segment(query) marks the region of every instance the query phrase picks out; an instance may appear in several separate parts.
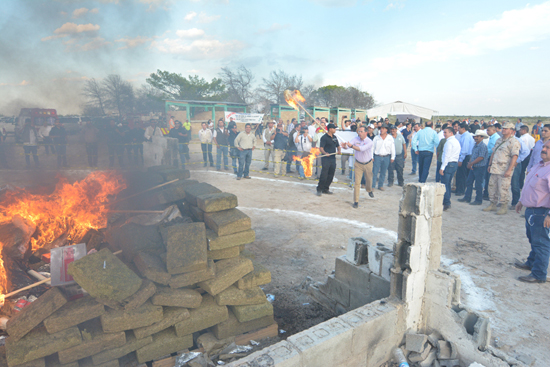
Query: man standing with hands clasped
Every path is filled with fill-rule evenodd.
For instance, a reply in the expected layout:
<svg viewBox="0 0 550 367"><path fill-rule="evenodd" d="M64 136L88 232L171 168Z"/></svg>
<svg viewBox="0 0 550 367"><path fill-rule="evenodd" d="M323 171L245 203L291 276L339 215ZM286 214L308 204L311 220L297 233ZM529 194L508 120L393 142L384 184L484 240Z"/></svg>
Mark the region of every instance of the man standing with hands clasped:
<svg viewBox="0 0 550 367"><path fill-rule="evenodd" d="M323 194L334 194L329 189L333 179L336 168L336 158L334 154L340 154L341 150L337 137L335 136L336 126L332 123L327 125L327 133L321 137L319 146L321 154L327 156L321 157L322 168L317 188L317 196L321 196Z"/></svg>
<svg viewBox="0 0 550 367"><path fill-rule="evenodd" d="M358 208L358 203L361 185L362 176L365 175L365 188L371 198L375 197L374 196L372 188L372 170L373 162L372 164L373 152L373 143L371 139L367 137L367 128L364 126L360 126L357 130L358 137L356 137L349 142L344 142L342 147L353 149L355 158L354 167L355 172L354 195L354 201L353 208Z"/></svg>
<svg viewBox="0 0 550 367"><path fill-rule="evenodd" d="M550 142L546 142L542 148L541 155L542 161L534 165L528 174L525 180L525 184L521 194L520 200L515 207L518 214L524 206L526 207L525 216L526 233L531 245L531 250L526 262L516 261L514 265L520 269L527 270L531 272L528 276L520 276L518 280L529 283L542 283L546 282L548 268L550 255L550 182Z"/></svg>

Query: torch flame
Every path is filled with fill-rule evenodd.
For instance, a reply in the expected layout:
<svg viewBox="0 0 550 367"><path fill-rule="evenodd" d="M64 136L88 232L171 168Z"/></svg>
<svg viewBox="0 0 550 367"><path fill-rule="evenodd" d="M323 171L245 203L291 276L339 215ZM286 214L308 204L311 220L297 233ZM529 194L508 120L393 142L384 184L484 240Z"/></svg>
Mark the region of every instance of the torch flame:
<svg viewBox="0 0 550 367"><path fill-rule="evenodd" d="M298 104L301 103L305 102L305 99L301 94L299 90L295 90L292 92L288 90L285 90L284 94L285 100L288 104L294 108L294 109L299 110L299 108Z"/></svg>
<svg viewBox="0 0 550 367"><path fill-rule="evenodd" d="M304 175L307 177L311 177L312 173L313 163L317 157L320 153L320 152L319 148L312 148L309 155L303 158L301 158L297 156L293 156L293 161L299 161L301 164L304 170Z"/></svg>
<svg viewBox="0 0 550 367"><path fill-rule="evenodd" d="M39 195L30 193L24 189L19 188L6 194L0 205L0 224L10 223L16 214L33 223L36 227L35 235L31 239L32 251L34 252L50 243L66 233L68 240L80 239L89 229L105 228L107 222L108 202L112 195L116 195L126 187L125 181L120 174L113 171L95 171L82 180L71 185L65 177L60 178L53 193L49 195ZM0 258L0 293L5 294L7 290L7 280L3 260ZM0 241L0 251L4 250L3 245Z"/></svg>

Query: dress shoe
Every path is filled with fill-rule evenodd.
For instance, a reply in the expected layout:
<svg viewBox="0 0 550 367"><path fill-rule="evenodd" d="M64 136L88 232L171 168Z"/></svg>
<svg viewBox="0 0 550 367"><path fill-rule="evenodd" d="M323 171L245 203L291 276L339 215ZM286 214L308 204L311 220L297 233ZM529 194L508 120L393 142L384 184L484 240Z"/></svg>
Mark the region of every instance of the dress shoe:
<svg viewBox="0 0 550 367"><path fill-rule="evenodd" d="M263 167L262 169L263 171L267 171L269 169L267 167Z"/></svg>
<svg viewBox="0 0 550 367"><path fill-rule="evenodd" d="M451 205L444 205L443 207L443 211L446 211L451 208Z"/></svg>
<svg viewBox="0 0 550 367"><path fill-rule="evenodd" d="M532 269L525 263L521 262L517 260L514 262L514 266L517 268L524 270L530 271Z"/></svg>
<svg viewBox="0 0 550 367"><path fill-rule="evenodd" d="M392 187L394 185L392 184L388 184L387 187Z"/></svg>
<svg viewBox="0 0 550 367"><path fill-rule="evenodd" d="M327 191L329 190L321 192L324 194L328 194L331 195L334 193L331 191Z"/></svg>
<svg viewBox="0 0 550 367"><path fill-rule="evenodd" d="M247 179L251 179L251 177L250 176L246 176L243 178Z"/></svg>
<svg viewBox="0 0 550 367"><path fill-rule="evenodd" d="M468 202L468 203L471 201L466 199L466 198L462 198L457 200L459 202Z"/></svg>
<svg viewBox="0 0 550 367"><path fill-rule="evenodd" d="M317 191L316 194L318 196L322 196L322 195L321 191Z"/></svg>
<svg viewBox="0 0 550 367"><path fill-rule="evenodd" d="M382 191L386 191L385 190L383 187L379 187L378 190Z"/></svg>
<svg viewBox="0 0 550 367"><path fill-rule="evenodd" d="M518 277L518 280L523 282L530 283L544 283L547 281L545 280L541 280L537 279L530 275L526 276L522 276Z"/></svg>
<svg viewBox="0 0 550 367"><path fill-rule="evenodd" d="M416 175L416 172L411 172L410 175Z"/></svg>
<svg viewBox="0 0 550 367"><path fill-rule="evenodd" d="M473 201L475 202L471 202L470 205L482 205L482 202L480 201Z"/></svg>
<svg viewBox="0 0 550 367"><path fill-rule="evenodd" d="M368 193L369 195L369 197L374 198L374 195L372 191Z"/></svg>
<svg viewBox="0 0 550 367"><path fill-rule="evenodd" d="M237 177L237 180L241 180L241 177Z"/></svg>
<svg viewBox="0 0 550 367"><path fill-rule="evenodd" d="M358 202L353 202L355 203L351 206L354 208L358 208Z"/></svg>

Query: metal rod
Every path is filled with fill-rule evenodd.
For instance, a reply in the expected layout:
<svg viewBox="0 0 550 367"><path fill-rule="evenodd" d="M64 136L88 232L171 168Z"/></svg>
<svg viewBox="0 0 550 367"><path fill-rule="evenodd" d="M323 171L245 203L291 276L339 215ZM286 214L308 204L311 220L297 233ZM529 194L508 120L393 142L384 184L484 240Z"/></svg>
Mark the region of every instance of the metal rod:
<svg viewBox="0 0 550 367"><path fill-rule="evenodd" d="M15 291L9 293L5 295L4 294L4 298L7 298L26 290L30 289L45 283L51 280L50 278L46 278L37 282L27 286Z"/></svg>

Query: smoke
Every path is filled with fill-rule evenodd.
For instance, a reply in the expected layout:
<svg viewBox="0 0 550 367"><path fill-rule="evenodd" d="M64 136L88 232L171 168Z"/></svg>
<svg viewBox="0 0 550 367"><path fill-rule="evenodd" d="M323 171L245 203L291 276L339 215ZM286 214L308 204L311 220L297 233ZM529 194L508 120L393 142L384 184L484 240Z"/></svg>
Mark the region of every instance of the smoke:
<svg viewBox="0 0 550 367"><path fill-rule="evenodd" d="M123 79L128 79L133 72L128 68L135 60L147 57L147 49L135 47L119 51L121 44L114 41L130 34L146 33L155 35L158 29L165 28L169 21L170 13L166 11L147 12L148 5L132 1L103 1L103 7L97 10L85 12L81 9L87 2L75 1L37 1L6 1L3 5L4 16L2 21L0 43L0 66L2 70L0 77L0 114L17 115L22 107L55 108L59 114L75 114L80 113L85 102L81 92L85 81L92 78L101 79L110 74L120 74ZM78 10L80 19L73 19L74 10ZM155 71L153 59L150 61L151 69ZM116 29L111 25L116 22Z"/></svg>

